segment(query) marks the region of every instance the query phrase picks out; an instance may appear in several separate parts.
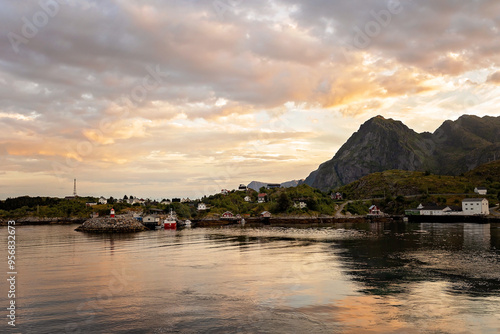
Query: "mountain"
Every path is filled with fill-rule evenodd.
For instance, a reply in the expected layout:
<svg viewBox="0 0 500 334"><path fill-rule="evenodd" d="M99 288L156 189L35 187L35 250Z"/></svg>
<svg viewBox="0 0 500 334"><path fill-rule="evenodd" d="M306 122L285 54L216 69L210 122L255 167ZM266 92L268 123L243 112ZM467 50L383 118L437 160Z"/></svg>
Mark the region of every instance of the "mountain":
<svg viewBox="0 0 500 334"><path fill-rule="evenodd" d="M410 171L431 171L436 174L457 175L468 171L496 157L500 158L500 117L487 117L480 118L476 116L464 115L456 121L446 121L433 133L417 133L399 121L377 116L364 123L348 140L335 155L332 159L322 164L305 179L304 183L325 191L353 182L368 174L396 169Z"/></svg>
<svg viewBox="0 0 500 334"><path fill-rule="evenodd" d="M295 187L303 183L304 181L304 179L300 179L302 180L295 180L284 182L280 184L282 188L286 188Z"/></svg>
<svg viewBox="0 0 500 334"><path fill-rule="evenodd" d="M247 187L257 191L262 187L266 187L269 183L262 182L256 181L251 181L253 182L249 183ZM291 180L293 181L289 181L281 183L280 185L282 188L286 188L295 187L302 183L305 180Z"/></svg>
<svg viewBox="0 0 500 334"><path fill-rule="evenodd" d="M247 186L247 187L256 191L260 191L258 190L262 187L266 187L268 183L261 182L257 181L251 181Z"/></svg>

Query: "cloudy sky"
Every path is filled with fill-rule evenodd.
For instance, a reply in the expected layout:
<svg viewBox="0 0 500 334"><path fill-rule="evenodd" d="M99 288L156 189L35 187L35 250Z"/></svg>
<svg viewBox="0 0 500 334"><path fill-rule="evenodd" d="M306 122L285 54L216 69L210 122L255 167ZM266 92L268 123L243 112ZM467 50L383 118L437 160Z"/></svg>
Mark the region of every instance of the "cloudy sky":
<svg viewBox="0 0 500 334"><path fill-rule="evenodd" d="M131 1L127 0L51 0L29 1L5 0L0 2L0 198L22 195L66 196L73 192L73 178L78 178L78 194L121 197L125 194L149 198L198 197L252 181L279 182L304 178L321 163L331 158L343 143L369 118L379 115L400 120L417 131L434 131L445 119L455 119L464 114L500 116L500 2L496 0L337 0L156 0Z"/></svg>

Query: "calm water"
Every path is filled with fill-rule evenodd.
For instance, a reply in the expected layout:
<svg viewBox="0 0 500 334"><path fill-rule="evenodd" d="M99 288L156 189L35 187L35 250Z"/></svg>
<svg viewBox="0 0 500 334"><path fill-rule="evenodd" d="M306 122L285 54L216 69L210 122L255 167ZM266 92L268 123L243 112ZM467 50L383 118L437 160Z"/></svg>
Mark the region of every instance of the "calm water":
<svg viewBox="0 0 500 334"><path fill-rule="evenodd" d="M196 229L177 231L152 231L131 235L92 235L75 232L75 226L21 226L17 227L18 285L18 325L13 332L28 333L465 333L500 333L500 226L464 224L368 224L324 229L287 229L283 228L247 229ZM5 280L1 279L0 305L7 305ZM2 252L6 249L6 227L1 228ZM0 329L7 328L4 314Z"/></svg>

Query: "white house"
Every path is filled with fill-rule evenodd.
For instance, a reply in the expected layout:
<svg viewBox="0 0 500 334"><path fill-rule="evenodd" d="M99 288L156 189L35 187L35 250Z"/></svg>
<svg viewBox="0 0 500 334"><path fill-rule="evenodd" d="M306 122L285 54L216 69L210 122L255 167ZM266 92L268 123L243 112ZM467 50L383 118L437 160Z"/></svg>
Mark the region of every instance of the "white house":
<svg viewBox="0 0 500 334"><path fill-rule="evenodd" d="M102 196L99 198L99 204L107 204L107 199Z"/></svg>
<svg viewBox="0 0 500 334"><path fill-rule="evenodd" d="M483 187L476 187L474 190L475 193L481 195L486 195L487 193L487 189Z"/></svg>
<svg viewBox="0 0 500 334"><path fill-rule="evenodd" d="M245 196L244 199L244 201L249 202L251 202L251 197L249 196Z"/></svg>
<svg viewBox="0 0 500 334"><path fill-rule="evenodd" d="M464 199L462 202L462 210L464 215L488 215L489 213L489 203L487 199L483 198L467 198L469 199Z"/></svg>
<svg viewBox="0 0 500 334"><path fill-rule="evenodd" d="M198 203L197 209L198 211L202 211L207 210L207 205L204 203Z"/></svg>
<svg viewBox="0 0 500 334"><path fill-rule="evenodd" d="M294 208L296 208L303 209L307 207L307 204L305 202L301 201L297 202L299 203L295 202L294 204Z"/></svg>
<svg viewBox="0 0 500 334"><path fill-rule="evenodd" d="M450 207L446 206L425 206L420 209L421 215L444 215L448 212L452 211Z"/></svg>
<svg viewBox="0 0 500 334"><path fill-rule="evenodd" d="M143 218L143 222L146 223L157 223L161 220L160 219L158 216L154 215L149 215L144 217Z"/></svg>
<svg viewBox="0 0 500 334"><path fill-rule="evenodd" d="M222 189L221 192L221 194L226 195L228 195L229 191L226 189Z"/></svg>
<svg viewBox="0 0 500 334"><path fill-rule="evenodd" d="M266 198L267 194L263 193L259 193L261 194L258 194L258 203L264 203Z"/></svg>
<svg viewBox="0 0 500 334"><path fill-rule="evenodd" d="M141 201L139 199L135 198L130 198L127 200L128 204L134 205L133 204L139 203L140 205Z"/></svg>
<svg viewBox="0 0 500 334"><path fill-rule="evenodd" d="M245 191L247 190L247 186L243 184L240 184L238 190L241 191Z"/></svg>

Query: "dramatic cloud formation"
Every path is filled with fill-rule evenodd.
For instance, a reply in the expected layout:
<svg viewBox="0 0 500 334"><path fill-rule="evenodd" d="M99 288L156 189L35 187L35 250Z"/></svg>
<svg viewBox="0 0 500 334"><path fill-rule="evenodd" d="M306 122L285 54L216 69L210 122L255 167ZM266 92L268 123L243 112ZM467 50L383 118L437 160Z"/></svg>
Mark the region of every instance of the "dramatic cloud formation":
<svg viewBox="0 0 500 334"><path fill-rule="evenodd" d="M278 182L305 177L322 162L330 158L363 121L378 114L399 119L418 131L434 131L442 121L468 114L497 116L500 91L500 39L500 2L491 0L462 1L400 0L303 1L291 0L164 0L131 1L41 0L28 2L5 1L0 4L0 122L3 130L0 134L0 198L25 194L64 196L72 192L72 179L77 177L81 194L113 196L132 195L155 198L182 196L196 197L255 180Z"/></svg>

